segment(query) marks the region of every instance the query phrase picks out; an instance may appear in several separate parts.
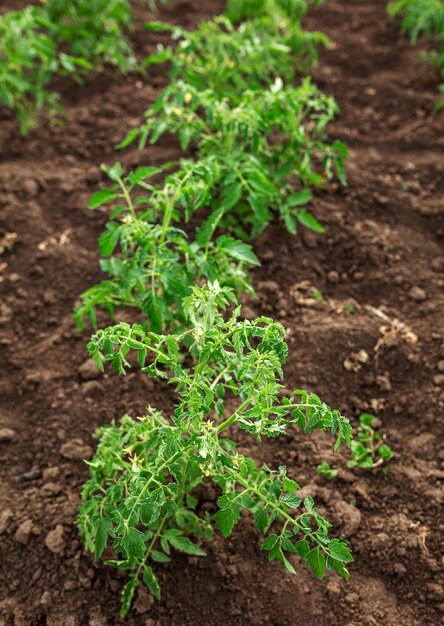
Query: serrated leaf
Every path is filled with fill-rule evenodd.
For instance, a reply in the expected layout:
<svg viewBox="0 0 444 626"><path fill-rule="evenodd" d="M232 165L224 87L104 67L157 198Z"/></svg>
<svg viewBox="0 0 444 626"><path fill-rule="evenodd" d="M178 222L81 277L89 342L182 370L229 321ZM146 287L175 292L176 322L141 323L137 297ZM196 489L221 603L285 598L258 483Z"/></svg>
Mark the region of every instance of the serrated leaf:
<svg viewBox="0 0 444 626"><path fill-rule="evenodd" d="M256 527L260 532L264 532L267 528L269 524L269 517L267 511L264 509L260 509L254 512L254 522Z"/></svg>
<svg viewBox="0 0 444 626"><path fill-rule="evenodd" d="M145 552L145 547L144 534L138 530L130 527L122 538L122 545L128 558L133 557L139 559L143 559Z"/></svg>
<svg viewBox="0 0 444 626"><path fill-rule="evenodd" d="M96 559L99 559L103 552L106 546L107 542L107 530L110 524L102 518L99 519L95 527L94 548L94 555Z"/></svg>
<svg viewBox="0 0 444 626"><path fill-rule="evenodd" d="M115 248L119 240L120 232L121 232L120 227L117 223L113 222L109 222L106 227L106 231L101 234L99 238L99 246L100 252L103 256L107 256L111 255Z"/></svg>
<svg viewBox="0 0 444 626"><path fill-rule="evenodd" d="M299 484L295 481L285 477L283 481L284 490L289 493L295 492L296 491L300 488Z"/></svg>
<svg viewBox="0 0 444 626"><path fill-rule="evenodd" d="M263 550L271 551L278 543L279 541L279 536L275 534L270 534L272 535L267 536L263 542L261 548Z"/></svg>
<svg viewBox="0 0 444 626"><path fill-rule="evenodd" d="M154 332L162 332L164 321L164 312L165 306L164 302L154 291L149 290L143 301L143 311L149 318L151 322L151 327Z"/></svg>
<svg viewBox="0 0 444 626"><path fill-rule="evenodd" d="M138 167L135 171L131 172L127 177L131 184L134 185L138 184L139 182L148 178L156 174L161 172L162 170L156 167Z"/></svg>
<svg viewBox="0 0 444 626"><path fill-rule="evenodd" d="M88 204L88 209L95 209L120 196L112 189L102 189L102 190L95 192L91 198Z"/></svg>
<svg viewBox="0 0 444 626"><path fill-rule="evenodd" d="M286 494L285 494L282 500L288 507L293 508L297 508L301 505L302 501L301 497L297 496L293 493L288 493Z"/></svg>
<svg viewBox="0 0 444 626"><path fill-rule="evenodd" d="M302 225L311 230L318 233L324 233L325 229L316 219L311 213L304 209L302 209L297 211L296 216L298 220Z"/></svg>
<svg viewBox="0 0 444 626"><path fill-rule="evenodd" d="M202 247L206 247L210 242L219 222L222 217L224 212L223 208L219 208L219 209L215 211L197 228L196 233L196 240L198 244Z"/></svg>
<svg viewBox="0 0 444 626"><path fill-rule="evenodd" d="M246 262L250 264L259 266L260 262L253 251L251 246L224 234L223 236L219 237L216 242L218 247L234 258L241 261Z"/></svg>
<svg viewBox="0 0 444 626"><path fill-rule="evenodd" d="M308 204L312 199L312 192L309 190L302 190L298 192L290 195L287 199L286 204L291 207L298 206L302 206Z"/></svg>
<svg viewBox="0 0 444 626"><path fill-rule="evenodd" d="M151 566L145 565L143 571L143 580L145 584L150 591L157 600L160 600L161 596L161 590L156 577Z"/></svg>
<svg viewBox="0 0 444 626"><path fill-rule="evenodd" d="M349 563L353 561L353 559L350 548L343 542L338 539L333 539L328 543L328 548L333 559L340 561L344 563Z"/></svg>
<svg viewBox="0 0 444 626"><path fill-rule="evenodd" d="M167 562L170 560L169 556L164 553L157 550L152 550L151 553L151 557L153 561L161 563Z"/></svg>
<svg viewBox="0 0 444 626"><path fill-rule="evenodd" d="M314 548L305 556L305 560L317 578L322 579L325 573L325 558L320 552L320 548Z"/></svg>
<svg viewBox="0 0 444 626"><path fill-rule="evenodd" d="M174 536L168 537L169 543L176 549L180 551L191 555L200 556L204 556L206 555L205 551L185 537L172 535Z"/></svg>
<svg viewBox="0 0 444 626"><path fill-rule="evenodd" d="M314 501L312 497L311 496L307 496L304 500L304 506L308 511L312 509L314 505Z"/></svg>
<svg viewBox="0 0 444 626"><path fill-rule="evenodd" d="M216 513L214 517L216 520L216 525L219 529L222 535L226 538L231 535L233 528L238 521L240 517L240 513L238 509L234 507L220 510Z"/></svg>
<svg viewBox="0 0 444 626"><path fill-rule="evenodd" d="M223 212L230 210L234 206L238 203L242 196L243 191L243 187L241 183L235 183L235 184L225 187L222 192L222 199L221 208Z"/></svg>
<svg viewBox="0 0 444 626"><path fill-rule="evenodd" d="M134 595L138 582L137 576L134 576L126 583L122 590L121 599L120 617L125 617L130 609Z"/></svg>

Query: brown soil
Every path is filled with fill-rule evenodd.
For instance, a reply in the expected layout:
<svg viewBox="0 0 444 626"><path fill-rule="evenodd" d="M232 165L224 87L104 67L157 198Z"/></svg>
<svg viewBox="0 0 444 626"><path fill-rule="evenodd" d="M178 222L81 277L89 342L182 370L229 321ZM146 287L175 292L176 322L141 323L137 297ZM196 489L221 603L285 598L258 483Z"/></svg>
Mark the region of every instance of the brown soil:
<svg viewBox="0 0 444 626"><path fill-rule="evenodd" d="M133 612L123 621L117 618L122 577L117 572L97 563L81 548L74 521L87 468L80 459L67 459L68 451L87 453L95 426L127 413L140 414L147 404L165 406L165 389L134 372L122 380L111 374L85 381L86 333L77 334L70 315L78 294L100 278L96 240L106 220L105 213L89 211L84 207L101 179L99 164L115 160L114 146L167 82L162 69L143 79L110 71L79 88L61 82L68 117L64 126L43 128L22 139L8 113L0 115L0 235L14 231L18 236L12 251L2 254L0 317L1 344L0 377L1 425L14 430L11 440L1 442L0 576L2 581L0 624L20 626L196 625L353 626L433 625L443 623L444 601L442 582L444 452L438 447L443 430L444 380L444 297L443 116L430 116L438 81L433 69L418 64L418 54L384 16L385 0L331 0L309 16L309 26L327 32L335 45L323 53L315 81L338 100L342 113L330 133L348 143L351 155L348 167L349 186L343 190L333 184L316 198L316 214L329 228L323 237L305 231L293 238L275 224L257 243L257 253L264 263L254 274L259 300L247 303L253 311L273 314L288 327L291 354L286 373L290 386L305 385L355 420L363 409L376 413L396 454L389 473L346 470L346 458L340 458L341 476L330 483L316 475L315 467L323 458L335 464L328 437L304 437L295 430L288 438L256 445L246 434L235 435L245 451L275 466L286 463L292 476L309 487L340 533L350 539L356 558L349 583L330 577L320 583L301 567L293 578L265 559L250 520L246 516L228 541L218 538L209 546L206 560L175 556L173 563L158 568L164 599L155 605L142 589ZM164 16L189 26L222 10L223 0L204 3L177 2ZM368 304L409 325L420 340L410 344L398 332L374 351L383 322ZM155 164L178 153L166 140L143 154L143 162ZM371 356L358 372L348 371L343 364L348 355L363 349ZM140 52L152 51L159 34L135 34ZM321 303L305 302L303 281L321 290ZM120 156L127 166L141 161L141 154L134 150Z"/></svg>

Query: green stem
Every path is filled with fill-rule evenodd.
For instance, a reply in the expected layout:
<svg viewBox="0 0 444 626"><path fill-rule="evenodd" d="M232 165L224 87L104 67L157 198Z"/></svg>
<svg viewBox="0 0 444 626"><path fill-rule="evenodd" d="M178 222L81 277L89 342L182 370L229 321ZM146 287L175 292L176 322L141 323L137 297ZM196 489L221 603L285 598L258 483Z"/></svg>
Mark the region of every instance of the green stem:
<svg viewBox="0 0 444 626"><path fill-rule="evenodd" d="M218 434L227 428L233 423L235 422L238 417L240 412L243 410L251 403L252 399L250 398L249 398L241 404L235 412L228 418L218 426L216 430Z"/></svg>
<svg viewBox="0 0 444 626"><path fill-rule="evenodd" d="M117 181L121 189L127 203L127 205L131 214L131 215L135 222L138 222L138 220L135 209L133 204L129 193L122 179L117 177Z"/></svg>

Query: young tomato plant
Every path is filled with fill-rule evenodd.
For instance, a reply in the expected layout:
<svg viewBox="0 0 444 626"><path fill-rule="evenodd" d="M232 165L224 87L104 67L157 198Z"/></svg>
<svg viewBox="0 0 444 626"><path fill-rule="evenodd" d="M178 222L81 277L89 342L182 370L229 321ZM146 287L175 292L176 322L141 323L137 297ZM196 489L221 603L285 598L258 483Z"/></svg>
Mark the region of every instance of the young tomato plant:
<svg viewBox="0 0 444 626"><path fill-rule="evenodd" d="M96 328L96 308L101 307L113 318L116 307L132 307L140 311L150 322L150 328L157 332L183 325L185 320L182 305L183 296L188 295L192 284L219 279L221 285L234 287L238 294L246 290L252 292L248 268L260 264L250 245L225 234L214 236L216 229L223 215L221 210L215 212L197 229L193 240L181 229L172 224L180 218L180 209L190 212L204 204L208 196L200 179L200 170L195 168L194 162L190 162L189 176L182 171L167 176L163 186L152 185L147 181L162 170L154 167L140 167L125 176L119 163L106 170L114 185L94 193L89 205L92 210L111 202L114 208L106 229L99 239L99 247L102 255L101 268L109 275L108 279L92 287L81 295L82 302L75 310L75 321L82 329L85 315L92 326ZM121 252L118 256L113 254L117 248Z"/></svg>
<svg viewBox="0 0 444 626"><path fill-rule="evenodd" d="M90 465L90 477L83 490L83 501L78 520L83 542L99 559L110 541L115 555L106 563L129 572L129 579L122 592L122 615L126 615L139 580L143 581L156 598L162 594L152 565L170 560L172 549L199 556L205 553L195 540L212 538L214 526L228 538L244 510L250 513L259 532L265 535L262 547L270 559L279 561L288 573L296 573L290 557L296 554L321 579L328 569L348 578L347 564L353 560L349 548L343 541L329 536L330 523L318 512L312 497L298 497L299 485L288 475L284 465L274 470L241 454L233 441L227 438L227 427L242 429L259 439L287 434L288 425L295 424L308 433L316 429L327 430L336 438L336 450L344 442L350 446L351 430L348 420L322 402L316 395L298 390L283 396L282 369L287 357L284 328L270 318L260 317L253 321L239 320L240 306L227 316L222 313L231 304L237 305L232 290L213 283L203 288L193 287L192 294L184 300L183 307L190 329L174 335L156 334L139 325L121 324L96 332L88 346L89 354L101 370L107 362L121 375L130 367L129 353L135 351L140 368L150 377L167 378L177 393L176 410L169 416L150 408L145 417L135 420L125 416L120 423L102 427L97 434L101 441ZM198 485L211 480L218 488L217 512L212 516L202 513L193 492Z"/></svg>
<svg viewBox="0 0 444 626"><path fill-rule="evenodd" d="M180 27L158 22L150 22L145 25L148 29L158 31L171 31L172 40L177 42L175 47L165 47L159 43L156 53L146 58L143 64L146 68L155 63L170 62L171 66L169 73L172 81L181 80L200 90L210 89L221 98L227 99L232 103L236 104L241 101L243 92L247 89L261 91L265 86L273 83L277 75L287 83L294 81L296 72L308 72L317 60L316 48L321 44L327 45L329 39L321 33L309 33L302 31L297 20L288 24L286 28L265 28L262 21L251 19L236 26L225 16L220 16L208 22L201 23L197 30L190 32Z"/></svg>
<svg viewBox="0 0 444 626"><path fill-rule="evenodd" d="M432 41L434 49L425 56L438 68L442 76L444 76L444 4L443 0L394 0L388 4L388 11L390 18L398 15L402 15L402 31L408 33L413 44L415 44L421 35ZM444 97L438 105L438 108L444 106ZM444 84L441 84L441 91L444 91Z"/></svg>
<svg viewBox="0 0 444 626"><path fill-rule="evenodd" d="M55 76L70 76L79 83L86 72L100 69L104 63L109 63L124 71L137 68L137 62L125 34L131 27L131 8L129 0L44 0L41 6L30 6L20 11L10 12L0 16L0 100L15 113L23 133L37 126L39 113L45 110L48 115L53 116L61 112L58 93L48 88L50 80Z"/></svg>
<svg viewBox="0 0 444 626"><path fill-rule="evenodd" d="M346 464L351 468L357 467L365 469L373 469L388 463L394 456L392 449L384 442L385 436L376 430L376 418L372 415L364 413L360 416L357 440L351 441L351 451L354 458Z"/></svg>
<svg viewBox="0 0 444 626"><path fill-rule="evenodd" d="M258 19L262 21L261 27L265 29L268 27L276 32L283 29L288 29L296 24L299 25L311 4L318 5L322 4L325 0L228 0L227 5L226 14L233 23L236 23L247 20Z"/></svg>
<svg viewBox="0 0 444 626"><path fill-rule="evenodd" d="M336 172L341 182L346 184L343 164L347 154L346 146L339 141L329 142L324 129L338 112L334 99L324 95L306 78L298 88L286 87L278 78L269 89L259 92L246 90L243 94L241 102L234 107L211 90L200 90L189 84L179 81L172 83L146 113L146 121L142 126L131 131L120 145L125 147L138 138L140 149L149 141L154 144L165 132L177 134L184 150L192 143L198 151L198 157L205 169L209 170L205 180L210 178L212 187L209 191L213 209L222 206L235 217L224 219L225 225L231 223L237 235L244 238L255 237L267 226L272 216L272 208L277 212L290 232L294 232L298 222L319 232L323 232L323 228L305 208L311 197L310 187L319 187Z"/></svg>

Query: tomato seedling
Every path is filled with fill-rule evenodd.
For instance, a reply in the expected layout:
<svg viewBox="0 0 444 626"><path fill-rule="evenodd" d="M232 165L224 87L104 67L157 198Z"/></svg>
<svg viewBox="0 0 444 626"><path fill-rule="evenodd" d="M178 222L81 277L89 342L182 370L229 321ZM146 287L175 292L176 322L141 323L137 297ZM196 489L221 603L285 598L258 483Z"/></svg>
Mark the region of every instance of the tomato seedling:
<svg viewBox="0 0 444 626"><path fill-rule="evenodd" d="M270 560L278 560L287 572L296 573L289 556L296 555L321 579L328 569L348 578L347 564L353 560L347 543L328 536L330 523L319 513L312 497L298 497L299 485L288 476L285 466L273 470L240 453L232 440L227 438L227 428L240 428L258 439L285 435L289 425L295 424L308 434L316 429L330 431L336 440L335 450L343 443L351 444L351 430L348 419L322 402L316 395L299 390L283 395L282 372L288 353L284 328L270 318L260 317L252 321L239 319L240 311L232 290L213 283L202 288L194 287L182 305L190 328L180 333L163 335L145 330L144 326L121 323L96 333L88 346L90 356L101 369L108 362L121 375L130 367L129 353L134 352L142 372L151 377L166 378L175 390L177 398L175 410L169 415L150 408L146 416L135 421L127 415L119 423L101 427L97 434L100 440L95 456L89 463L90 477L83 490L83 502L78 519L81 535L86 546L99 558L110 540L116 556L107 560L108 565L129 571L129 579L122 592L122 616L128 612L138 582L141 578L156 598L161 593L152 564L169 561L173 549L194 555L205 554L195 540L212 538L214 525L225 537L230 536L244 509L252 515L257 529L266 535L262 545ZM216 514L203 513L193 492L197 486L212 480L219 492ZM224 318L223 312L231 304L237 308Z"/></svg>

